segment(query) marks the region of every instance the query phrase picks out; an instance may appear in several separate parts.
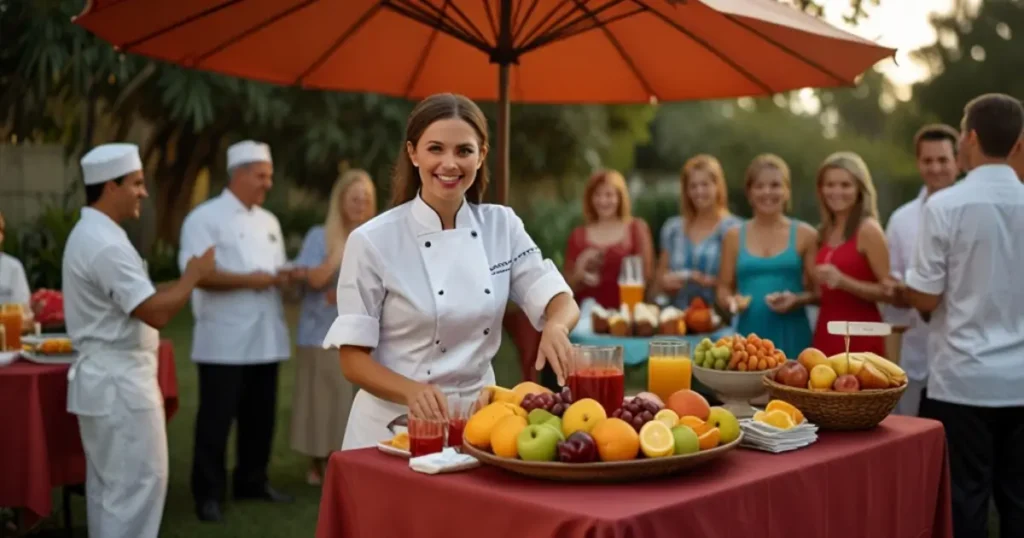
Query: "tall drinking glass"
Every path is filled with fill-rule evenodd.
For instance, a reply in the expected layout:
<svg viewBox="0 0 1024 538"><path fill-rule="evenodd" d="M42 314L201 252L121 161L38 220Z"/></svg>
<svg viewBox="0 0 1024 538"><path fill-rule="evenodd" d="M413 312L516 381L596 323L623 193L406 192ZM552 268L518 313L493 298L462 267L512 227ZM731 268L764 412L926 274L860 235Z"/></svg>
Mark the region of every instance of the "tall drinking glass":
<svg viewBox="0 0 1024 538"><path fill-rule="evenodd" d="M642 259L638 256L630 256L623 258L618 281L620 303L626 305L631 315L636 304L643 302L645 289L645 285L642 267Z"/></svg>
<svg viewBox="0 0 1024 538"><path fill-rule="evenodd" d="M445 421L419 418L410 416L408 420L408 431L410 443L410 452L412 457L416 457L442 451L444 447L445 431L447 426Z"/></svg>
<svg viewBox="0 0 1024 538"><path fill-rule="evenodd" d="M4 328L4 340L0 346L0 350L5 351L20 351L22 347L21 338L21 332L23 321L23 308L21 304L14 303L0 305L0 323Z"/></svg>
<svg viewBox="0 0 1024 538"><path fill-rule="evenodd" d="M608 415L621 407L624 399L624 379L623 350L622 346L596 346L574 345L571 372L568 378L568 383L574 402L587 397L593 399L602 405Z"/></svg>
<svg viewBox="0 0 1024 538"><path fill-rule="evenodd" d="M689 344L684 340L655 339L649 345L648 372L648 391L655 394L665 402L672 393L679 390L691 388L692 362L690 356Z"/></svg>
<svg viewBox="0 0 1024 538"><path fill-rule="evenodd" d="M475 410L478 399L478 395L465 393L453 393L447 395L448 421L446 446L459 449L463 443L463 434L467 421Z"/></svg>

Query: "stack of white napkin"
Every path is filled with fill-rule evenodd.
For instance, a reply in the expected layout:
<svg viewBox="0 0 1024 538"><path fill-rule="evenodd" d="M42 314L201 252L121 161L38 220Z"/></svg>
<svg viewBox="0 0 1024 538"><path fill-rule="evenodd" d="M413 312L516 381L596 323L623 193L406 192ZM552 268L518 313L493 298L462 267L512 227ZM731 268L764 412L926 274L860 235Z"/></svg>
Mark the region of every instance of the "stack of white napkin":
<svg viewBox="0 0 1024 538"><path fill-rule="evenodd" d="M750 419L742 419L739 424L744 433L740 446L756 449L773 453L779 453L804 447L809 445L817 440L817 426L805 420L800 424L788 430L784 430L768 424Z"/></svg>
<svg viewBox="0 0 1024 538"><path fill-rule="evenodd" d="M479 461L475 458L466 454L462 454L451 447L446 447L442 452L434 453L409 459L409 467L415 471L427 474L435 474L455 472L474 468L480 465Z"/></svg>

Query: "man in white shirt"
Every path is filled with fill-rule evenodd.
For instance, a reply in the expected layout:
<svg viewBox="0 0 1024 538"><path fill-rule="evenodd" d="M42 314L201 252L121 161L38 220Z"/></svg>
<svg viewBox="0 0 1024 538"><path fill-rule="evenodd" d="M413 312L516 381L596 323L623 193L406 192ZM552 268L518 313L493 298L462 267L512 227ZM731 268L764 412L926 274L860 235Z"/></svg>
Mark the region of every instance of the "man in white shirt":
<svg viewBox="0 0 1024 538"><path fill-rule="evenodd" d="M22 305L24 319L23 330L28 330L32 325L33 317L31 307L31 293L24 267L18 259L4 252L0 252L0 304L18 304ZM4 243L6 228L6 222L2 213L0 213L0 246Z"/></svg>
<svg viewBox="0 0 1024 538"><path fill-rule="evenodd" d="M914 138L917 166L923 182L923 186L917 198L903 205L893 212L888 222L886 233L889 246L891 272L895 280L902 280L912 258L917 240L921 208L929 196L954 184L959 173L956 152L959 135L955 128L940 124L930 124L921 128ZM920 401L927 377L927 337L928 325L916 311L903 304L883 306L883 313L887 322L894 325L908 327L901 337L900 362L908 377L908 386L896 408L897 414L914 416L918 415Z"/></svg>
<svg viewBox="0 0 1024 538"><path fill-rule="evenodd" d="M1017 274L1024 265L1024 187L1006 160L1018 148L1024 123L1024 109L1015 97L991 93L970 101L965 108L959 144L960 162L969 172L963 181L930 197L923 209L917 249L906 279L908 301L919 311L932 313L929 338L929 375L920 415L940 420L945 427L951 472L954 529L956 537L986 537L990 496L994 496L1000 519L1001 537L1024 537L1024 327L1024 288Z"/></svg>
<svg viewBox="0 0 1024 538"><path fill-rule="evenodd" d="M231 146L227 153L230 182L222 194L199 205L185 219L181 232L179 263L212 246L217 250L217 270L201 281L191 300L195 319L191 357L198 367L200 400L196 423L191 489L200 521L221 522L226 489L226 446L232 422L237 420L236 467L233 474L232 492L235 499L256 499L288 503L292 498L270 487L267 476L276 412L278 364L290 356L291 348L279 287L290 278L279 220L261 206L272 185L273 165L268 145L245 140Z"/></svg>
<svg viewBox="0 0 1024 538"><path fill-rule="evenodd" d="M155 289L138 254L120 223L139 216L140 201L147 196L137 145L129 144L106 144L93 149L81 159L87 204L67 240L63 259L62 276L67 331L79 356L68 372L67 410L77 416L87 464L86 491L89 536L109 538L157 538L167 489L168 461L163 400L157 381L158 331L185 305L195 284L215 267L212 248L187 262L181 279Z"/></svg>

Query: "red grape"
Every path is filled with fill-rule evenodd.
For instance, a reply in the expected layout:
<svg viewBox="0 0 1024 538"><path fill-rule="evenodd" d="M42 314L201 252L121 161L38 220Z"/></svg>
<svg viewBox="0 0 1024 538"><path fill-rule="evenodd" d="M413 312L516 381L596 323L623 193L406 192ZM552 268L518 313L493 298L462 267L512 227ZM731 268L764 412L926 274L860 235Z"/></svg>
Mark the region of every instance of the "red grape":
<svg viewBox="0 0 1024 538"><path fill-rule="evenodd" d="M642 419L641 417L637 416L632 419L631 423L635 430L639 432L641 428L645 423Z"/></svg>
<svg viewBox="0 0 1024 538"><path fill-rule="evenodd" d="M550 412L556 416L561 417L564 413L566 409L565 405L561 403L557 403L551 408Z"/></svg>
<svg viewBox="0 0 1024 538"><path fill-rule="evenodd" d="M649 411L645 410L640 416L644 423L648 422L652 420L653 420L653 414Z"/></svg>
<svg viewBox="0 0 1024 538"><path fill-rule="evenodd" d="M629 422L633 419L634 415L631 411L625 409L621 409L621 415L618 417L627 422Z"/></svg>
<svg viewBox="0 0 1024 538"><path fill-rule="evenodd" d="M623 412L623 408L619 408L615 410L614 410L611 415L614 418L621 418Z"/></svg>

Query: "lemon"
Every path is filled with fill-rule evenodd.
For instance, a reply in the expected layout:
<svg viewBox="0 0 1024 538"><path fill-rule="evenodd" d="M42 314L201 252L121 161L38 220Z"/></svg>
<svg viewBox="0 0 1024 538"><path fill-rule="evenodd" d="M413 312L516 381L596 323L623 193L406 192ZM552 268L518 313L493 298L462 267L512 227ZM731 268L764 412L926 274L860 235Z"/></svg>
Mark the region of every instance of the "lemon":
<svg viewBox="0 0 1024 538"><path fill-rule="evenodd" d="M676 412L670 409L662 409L654 416L654 420L662 422L667 425L670 429L678 424L680 418Z"/></svg>
<svg viewBox="0 0 1024 538"><path fill-rule="evenodd" d="M762 421L767 424L771 425L783 430L787 430L792 428L796 425L792 417L784 411L780 410L769 411L763 418Z"/></svg>
<svg viewBox="0 0 1024 538"><path fill-rule="evenodd" d="M641 429L639 435L641 449L645 456L652 458L662 457L672 455L675 449L675 441L671 429L663 422L656 420L652 420L645 424Z"/></svg>

